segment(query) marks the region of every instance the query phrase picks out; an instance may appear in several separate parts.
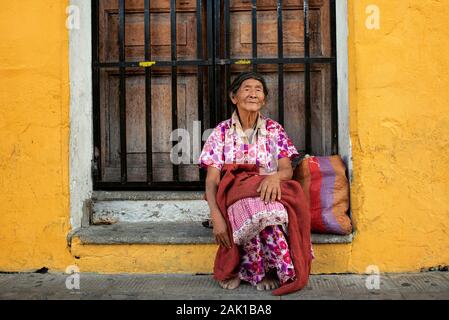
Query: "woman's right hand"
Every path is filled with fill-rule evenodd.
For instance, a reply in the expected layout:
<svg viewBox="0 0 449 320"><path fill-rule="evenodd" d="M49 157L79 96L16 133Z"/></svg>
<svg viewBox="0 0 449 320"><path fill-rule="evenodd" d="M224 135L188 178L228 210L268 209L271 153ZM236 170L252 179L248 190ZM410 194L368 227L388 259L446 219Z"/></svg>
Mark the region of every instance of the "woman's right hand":
<svg viewBox="0 0 449 320"><path fill-rule="evenodd" d="M214 233L216 243L220 245L229 249L231 248L231 242L228 233L226 221L220 212L216 212L211 214L212 218L213 230L213 235Z"/></svg>

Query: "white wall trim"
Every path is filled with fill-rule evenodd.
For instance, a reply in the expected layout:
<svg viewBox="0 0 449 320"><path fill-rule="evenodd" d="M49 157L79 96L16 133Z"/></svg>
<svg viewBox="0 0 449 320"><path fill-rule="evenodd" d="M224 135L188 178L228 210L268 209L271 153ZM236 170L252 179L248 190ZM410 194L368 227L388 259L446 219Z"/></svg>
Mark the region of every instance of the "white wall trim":
<svg viewBox="0 0 449 320"><path fill-rule="evenodd" d="M349 118L349 97L348 68L348 11L347 0L336 0L336 27L337 49L337 59L338 105L338 135L339 153L342 157L348 169L349 179L352 183L352 149L350 137Z"/></svg>
<svg viewBox="0 0 449 320"><path fill-rule="evenodd" d="M70 30L69 35L70 91L70 168L69 172L70 182L70 218L72 229L79 228L82 220L85 201L91 198L92 191L93 187L91 173L91 161L93 158L93 130L92 97L92 72L91 68L92 62L91 19L91 1L81 0L71 0L70 5L79 7L80 28Z"/></svg>
<svg viewBox="0 0 449 320"><path fill-rule="evenodd" d="M91 12L91 1L81 0L71 0L70 4L78 7L80 14L80 29L70 30L69 38L70 88L70 202L71 225L73 229L81 227L83 217L84 203L92 198L93 184L91 173L91 164L93 156L92 71L91 67L92 61ZM352 152L349 131L348 78L348 21L347 0L336 0L336 11L337 61L338 97L339 152L348 168L349 178L352 182Z"/></svg>

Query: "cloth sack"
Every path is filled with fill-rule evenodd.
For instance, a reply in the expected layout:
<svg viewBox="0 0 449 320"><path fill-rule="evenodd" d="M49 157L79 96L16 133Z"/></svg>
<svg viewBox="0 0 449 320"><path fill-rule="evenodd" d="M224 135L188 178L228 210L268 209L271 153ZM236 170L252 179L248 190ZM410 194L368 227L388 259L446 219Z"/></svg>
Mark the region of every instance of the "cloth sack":
<svg viewBox="0 0 449 320"><path fill-rule="evenodd" d="M347 213L349 208L349 184L346 175L346 169L344 163L339 155L325 157L307 156L299 163L294 172L293 180L298 181L302 187L310 207L311 215L311 231L315 233L345 235L352 233L352 226L350 218Z"/></svg>

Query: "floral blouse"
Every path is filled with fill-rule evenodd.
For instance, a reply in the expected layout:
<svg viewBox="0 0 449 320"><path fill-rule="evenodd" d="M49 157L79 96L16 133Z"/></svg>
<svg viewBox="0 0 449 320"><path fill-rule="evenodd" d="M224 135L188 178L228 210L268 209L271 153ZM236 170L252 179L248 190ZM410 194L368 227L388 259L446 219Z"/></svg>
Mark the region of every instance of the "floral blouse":
<svg viewBox="0 0 449 320"><path fill-rule="evenodd" d="M256 141L250 141L245 133L244 133L236 111L235 110L231 118L222 122L217 125L207 140L204 146L199 159L199 167L204 168L211 166L221 170L224 164L230 164L234 163L241 164L256 164L260 169L260 174L264 175L276 173L278 167L278 160L288 156L291 160L299 156L298 152L282 126L277 122L259 113L254 135Z"/></svg>

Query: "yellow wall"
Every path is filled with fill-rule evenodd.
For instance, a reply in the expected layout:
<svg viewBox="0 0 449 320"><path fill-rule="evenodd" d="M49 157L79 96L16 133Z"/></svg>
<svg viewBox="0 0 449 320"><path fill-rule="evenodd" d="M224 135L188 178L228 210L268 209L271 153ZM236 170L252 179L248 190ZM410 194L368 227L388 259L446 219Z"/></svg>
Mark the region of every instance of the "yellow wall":
<svg viewBox="0 0 449 320"><path fill-rule="evenodd" d="M0 198L0 270L26 270L47 266L57 269L64 269L73 259L67 249L65 237L70 228L69 209L68 161L69 123L68 33L65 27L65 15L66 1L43 0L30 0L12 1L0 0L0 7Z"/></svg>
<svg viewBox="0 0 449 320"><path fill-rule="evenodd" d="M350 129L353 148L354 179L351 191L352 211L357 234L352 245L315 245L317 258L312 272L365 272L367 265L378 265L381 272L417 271L426 266L449 265L449 164L449 19L449 7L443 2L427 0L375 1L349 0L349 35ZM182 245L176 246L144 245L83 245L75 238L71 248L67 247L66 236L70 229L69 210L69 104L68 33L65 27L67 1L42 0L0 1L0 138L0 271L29 271L45 266L55 271L61 271L71 264L77 264L81 271L102 272L211 272L215 245ZM365 7L375 3L381 10L381 30L368 30L365 26Z"/></svg>
<svg viewBox="0 0 449 320"><path fill-rule="evenodd" d="M409 0L393 1L384 0L370 1L353 0L350 7L350 129L353 147L354 169L354 184L352 188L352 206L359 235L352 246L349 270L363 271L367 264L378 264L381 270L390 271L418 270L423 267L449 263L449 208L449 106L449 8L446 2ZM375 31L365 28L365 6L375 3L381 9L381 29Z"/></svg>

